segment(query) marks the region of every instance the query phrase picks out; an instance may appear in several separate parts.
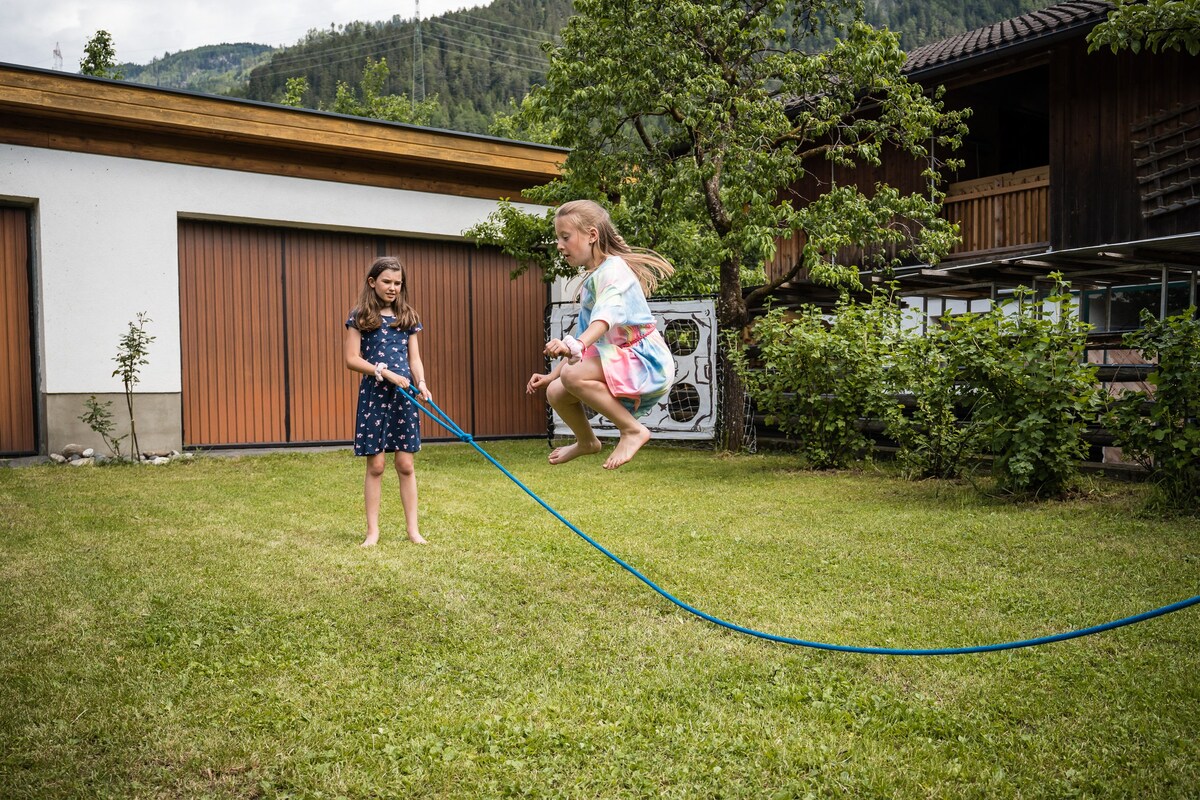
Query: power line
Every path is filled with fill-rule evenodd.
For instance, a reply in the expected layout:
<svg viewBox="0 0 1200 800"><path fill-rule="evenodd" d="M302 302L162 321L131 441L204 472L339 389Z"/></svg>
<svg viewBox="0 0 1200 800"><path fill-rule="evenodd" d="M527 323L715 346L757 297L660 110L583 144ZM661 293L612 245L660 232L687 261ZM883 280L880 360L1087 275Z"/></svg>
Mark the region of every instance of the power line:
<svg viewBox="0 0 1200 800"><path fill-rule="evenodd" d="M508 61L498 58L494 52L475 49L465 45L457 40L445 38L442 34L431 31L430 36L449 45L457 45L457 49L446 52L447 58L463 57L489 63L521 69L538 70L545 70L549 62L542 60L537 60L514 53L503 53L504 58L516 59Z"/></svg>
<svg viewBox="0 0 1200 800"><path fill-rule="evenodd" d="M543 44L555 42L555 38L546 33L546 38L541 38L496 30L481 23L444 18L430 21L439 25L455 28L478 35L485 33L493 37L520 44L532 45L539 48Z"/></svg>

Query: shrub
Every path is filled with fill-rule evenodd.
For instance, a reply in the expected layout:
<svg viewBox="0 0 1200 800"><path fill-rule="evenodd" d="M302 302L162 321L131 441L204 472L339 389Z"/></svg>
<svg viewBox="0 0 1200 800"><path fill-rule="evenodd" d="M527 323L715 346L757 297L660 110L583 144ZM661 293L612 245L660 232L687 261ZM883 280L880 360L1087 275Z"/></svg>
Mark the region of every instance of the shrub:
<svg viewBox="0 0 1200 800"><path fill-rule="evenodd" d="M843 297L828 320L818 307L805 305L792 315L774 308L752 326L752 335L759 345L762 369L751 369L739 349L733 363L767 422L796 441L809 466L819 469L844 467L869 452L869 441L863 432L860 419L882 416L889 401L884 378L885 361L899 335L899 311L888 293L878 293L865 305Z"/></svg>
<svg viewBox="0 0 1200 800"><path fill-rule="evenodd" d="M984 429L972 412L980 394L961 384L958 371L950 361L951 335L945 328L933 327L924 335L907 335L898 342L895 362L890 372L891 388L895 393L910 396L912 408L905 414L897 404L886 421L886 432L898 445L897 461L906 475L913 478L952 478L961 475L969 460L983 449Z"/></svg>
<svg viewBox="0 0 1200 800"><path fill-rule="evenodd" d="M85 413L78 418L89 426L91 430L100 436L112 454L118 458L122 458L121 443L127 436L114 436L115 426L110 409L112 405L111 401L100 402L95 395L91 395L85 402Z"/></svg>
<svg viewBox="0 0 1200 800"><path fill-rule="evenodd" d="M1125 346L1141 351L1146 360L1157 362L1157 368L1147 378L1155 387L1149 397L1142 392L1127 391L1110 404L1105 423L1124 452L1149 469L1155 490L1150 503L1168 510L1193 512L1200 508L1200 321L1194 307L1184 313L1159 321L1147 311L1142 312L1142 328L1123 336Z"/></svg>
<svg viewBox="0 0 1200 800"><path fill-rule="evenodd" d="M1088 418L1093 417L1099 401L1094 368L1083 359L1088 326L1076 317L1068 284L1054 273L1055 284L1049 296L1040 301L1030 289L1018 288L1013 299L984 313L957 315L947 319L947 356L952 367L970 390L979 393L973 416L986 428L993 460L993 474L1001 491L1038 496L1058 496L1070 489L1087 448L1081 434Z"/></svg>

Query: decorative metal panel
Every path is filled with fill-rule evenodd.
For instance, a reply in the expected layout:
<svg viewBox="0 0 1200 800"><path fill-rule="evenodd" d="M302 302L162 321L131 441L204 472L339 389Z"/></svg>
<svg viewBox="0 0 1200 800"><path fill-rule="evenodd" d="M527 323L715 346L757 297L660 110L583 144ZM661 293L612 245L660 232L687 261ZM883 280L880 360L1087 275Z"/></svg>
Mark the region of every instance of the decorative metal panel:
<svg viewBox="0 0 1200 800"><path fill-rule="evenodd" d="M640 420L656 436L667 439L708 440L714 437L717 407L716 362L717 330L715 304L712 299L680 299L662 298L649 303L657 328L663 335L674 356L676 371L675 381L666 399ZM548 338L559 338L576 330L579 307L574 303L555 303L548 308ZM620 436L612 422L585 406L594 431L600 436ZM551 411L552 430L555 436L571 436L570 430L557 414Z"/></svg>

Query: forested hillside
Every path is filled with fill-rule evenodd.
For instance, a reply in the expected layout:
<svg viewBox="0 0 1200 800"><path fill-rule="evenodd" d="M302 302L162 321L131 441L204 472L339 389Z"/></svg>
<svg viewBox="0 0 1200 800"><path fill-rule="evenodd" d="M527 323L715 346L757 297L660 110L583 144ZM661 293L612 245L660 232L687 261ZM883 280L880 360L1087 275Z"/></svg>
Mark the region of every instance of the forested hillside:
<svg viewBox="0 0 1200 800"><path fill-rule="evenodd" d="M945 0L868 0L868 17L873 24L884 26L900 34L902 47L910 51L924 44L981 27L1034 10L1054 5L1048 0Z"/></svg>
<svg viewBox="0 0 1200 800"><path fill-rule="evenodd" d="M212 45L174 53L164 53L163 57L153 59L148 65L123 64L119 67L127 80L148 85L192 90L206 93L233 96L243 96L252 69L268 60L274 48L266 45L246 43Z"/></svg>
<svg viewBox="0 0 1200 800"><path fill-rule="evenodd" d="M421 21L419 46L423 56L414 68L414 54L418 47L416 22L395 18L388 22L354 22L334 31L313 31L298 45L275 52L270 62L252 71L246 93L247 98L278 102L290 77L307 77L309 91L303 98L306 107L330 107L339 81L357 87L366 58L386 59L390 74L386 92L417 98L437 96L441 110L430 123L437 127L485 133L492 117L544 76L547 60L540 46L554 38L572 12L572 0L495 0L488 6L446 14Z"/></svg>
<svg viewBox="0 0 1200 800"><path fill-rule="evenodd" d="M544 76L547 61L541 46L553 40L573 12L572 0L494 0L490 4L423 20L418 28L416 21L395 16L389 21L353 21L325 30L314 30L294 46L274 50L264 45L217 45L164 56L143 67L121 65L128 80L280 103L290 78L306 78L308 87L301 104L313 108L331 108L340 82L354 88L360 83L367 58L385 59L390 73L384 92L411 98L437 97L440 106L430 125L483 134L496 112L506 110ZM1054 4L1045 0L866 0L867 16L872 23L898 32L907 49Z"/></svg>

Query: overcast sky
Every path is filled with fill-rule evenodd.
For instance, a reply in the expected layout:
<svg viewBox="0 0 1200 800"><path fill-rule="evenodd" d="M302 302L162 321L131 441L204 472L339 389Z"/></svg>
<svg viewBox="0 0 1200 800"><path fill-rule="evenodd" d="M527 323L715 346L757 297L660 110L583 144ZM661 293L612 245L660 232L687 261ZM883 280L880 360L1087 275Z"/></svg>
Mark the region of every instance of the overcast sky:
<svg viewBox="0 0 1200 800"><path fill-rule="evenodd" d="M144 64L164 54L211 44L250 42L275 46L296 44L311 29L357 21L387 21L395 14L407 20L416 17L416 0L203 0L0 0L0 61L48 69L55 68L54 47L61 49L63 71L77 72L86 42L101 28L111 34L118 62ZM457 9L489 5L491 0L420 0L420 14L423 19Z"/></svg>

